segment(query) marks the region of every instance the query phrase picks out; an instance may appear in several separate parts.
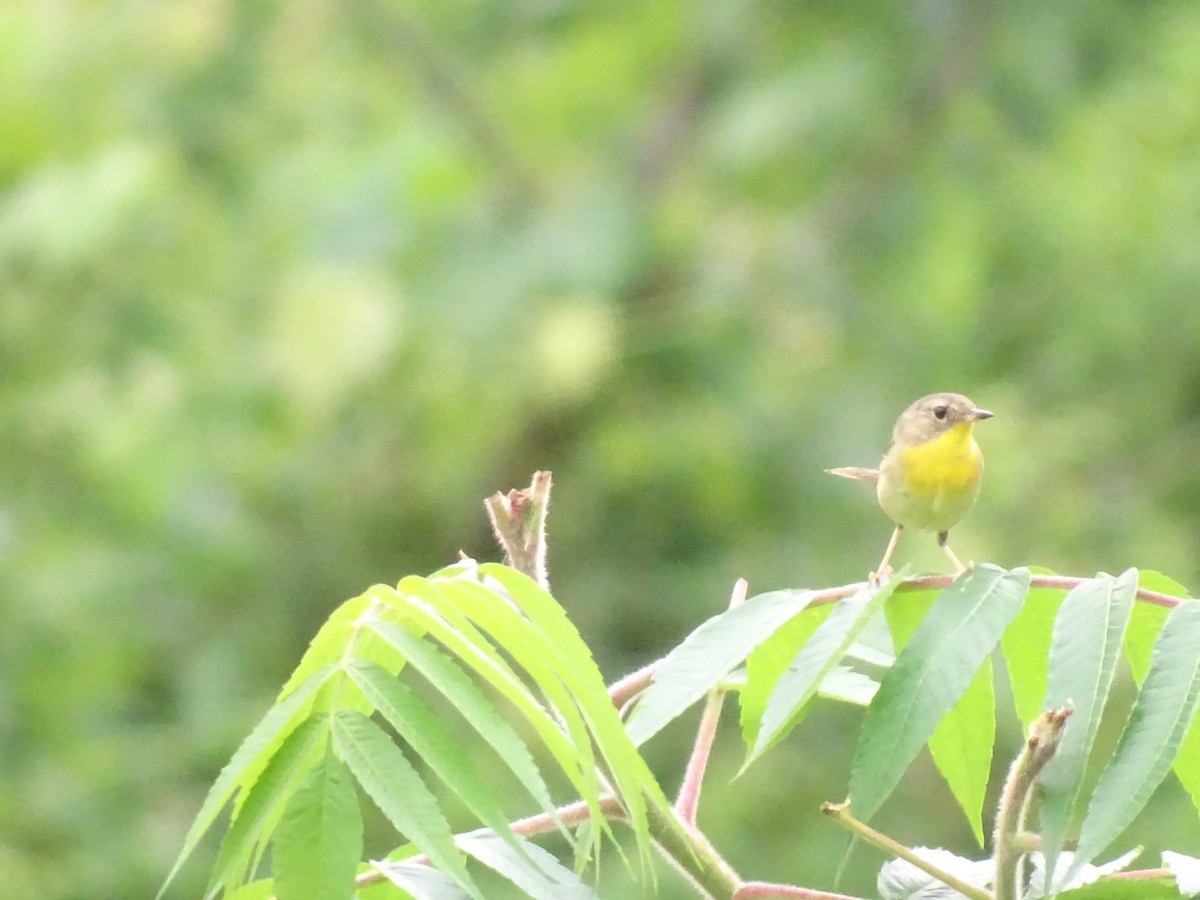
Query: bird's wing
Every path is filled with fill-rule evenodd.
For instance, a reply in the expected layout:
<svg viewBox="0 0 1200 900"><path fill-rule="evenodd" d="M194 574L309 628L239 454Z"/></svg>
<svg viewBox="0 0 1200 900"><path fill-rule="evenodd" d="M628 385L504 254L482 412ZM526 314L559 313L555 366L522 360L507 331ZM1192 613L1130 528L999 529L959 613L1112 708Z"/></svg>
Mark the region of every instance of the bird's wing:
<svg viewBox="0 0 1200 900"><path fill-rule="evenodd" d="M841 468L834 468L825 470L827 473L856 480L872 483L877 483L879 479L880 473L878 469L858 467L843 467Z"/></svg>

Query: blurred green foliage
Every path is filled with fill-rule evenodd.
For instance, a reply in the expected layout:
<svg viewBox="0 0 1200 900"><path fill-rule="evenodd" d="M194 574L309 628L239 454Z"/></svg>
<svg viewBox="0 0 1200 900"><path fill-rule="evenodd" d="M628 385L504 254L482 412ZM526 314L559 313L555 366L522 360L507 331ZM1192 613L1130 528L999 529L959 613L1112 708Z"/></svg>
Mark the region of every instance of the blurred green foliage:
<svg viewBox="0 0 1200 900"><path fill-rule="evenodd" d="M929 390L963 390L998 416L979 430L989 465L982 501L953 544L962 556L1084 574L1139 565L1199 583L1200 431L1200 7L1176 3L793 3L356 0L26 3L0 6L0 428L0 557L7 600L0 646L0 865L7 895L89 899L146 895L159 883L209 782L269 702L318 624L342 598L467 553L494 556L479 499L551 468L558 488L550 520L552 584L611 677L656 656L721 607L736 576L758 589L835 584L862 577L890 532L868 493L822 475L825 466L874 463L902 406ZM701 821L747 876L828 884L841 838L813 812L819 799L839 799L857 714L826 706L730 790L716 786L739 765L735 728L719 741ZM972 852L953 800L923 763L879 820L903 839ZM1136 841L1196 854L1200 842L1189 802L1172 783L1138 823ZM675 784L688 735L678 729L649 749L668 790ZM906 539L899 558L942 569L933 540ZM846 885L869 890L873 858ZM194 896L205 874L198 865L178 895Z"/></svg>

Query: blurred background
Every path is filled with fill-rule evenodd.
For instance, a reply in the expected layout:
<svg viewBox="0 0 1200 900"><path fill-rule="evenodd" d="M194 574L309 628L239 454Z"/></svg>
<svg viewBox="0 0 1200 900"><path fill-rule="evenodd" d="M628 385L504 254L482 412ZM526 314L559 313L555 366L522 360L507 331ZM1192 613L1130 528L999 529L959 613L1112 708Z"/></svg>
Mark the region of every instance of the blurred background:
<svg viewBox="0 0 1200 900"><path fill-rule="evenodd" d="M660 655L724 604L738 576L756 591L857 581L877 560L891 529L867 489L822 474L827 465L874 465L900 409L924 392L956 389L997 414L977 431L989 463L981 502L952 542L960 557L1085 575L1137 565L1200 584L1200 351L1200 6L1181 3L794 2L487 0L28 1L0 4L0 392L0 542L5 626L0 634L0 866L7 896L56 900L148 896L158 887L217 771L265 710L319 623L346 597L467 554L495 559L480 499L552 469L551 583L611 680ZM789 740L731 786L741 753L733 716L719 738L700 822L745 876L830 888L841 839L815 806L843 796L859 712L823 702ZM877 822L902 840L981 856L945 787L924 757ZM1187 795L1169 780L1125 843L1200 854L1200 828ZM659 737L648 750L668 792L679 782L691 720ZM946 564L929 537L907 537L897 558L940 572ZM209 844L171 894L197 897L212 858ZM868 893L879 858L862 853L844 887ZM1008 709L995 768L1006 768L1020 731ZM615 868L601 895L635 897ZM691 896L665 871L656 896Z"/></svg>

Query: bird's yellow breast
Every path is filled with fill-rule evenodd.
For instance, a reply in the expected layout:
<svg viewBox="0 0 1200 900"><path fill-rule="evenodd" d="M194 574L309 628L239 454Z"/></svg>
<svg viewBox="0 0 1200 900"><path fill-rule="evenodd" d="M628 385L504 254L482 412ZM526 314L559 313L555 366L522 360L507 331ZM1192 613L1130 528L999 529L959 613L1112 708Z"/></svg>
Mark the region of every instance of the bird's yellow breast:
<svg viewBox="0 0 1200 900"><path fill-rule="evenodd" d="M954 426L941 435L924 443L900 449L904 486L910 492L916 494L938 494L974 491L982 472L982 454L972 435L972 423L963 422Z"/></svg>

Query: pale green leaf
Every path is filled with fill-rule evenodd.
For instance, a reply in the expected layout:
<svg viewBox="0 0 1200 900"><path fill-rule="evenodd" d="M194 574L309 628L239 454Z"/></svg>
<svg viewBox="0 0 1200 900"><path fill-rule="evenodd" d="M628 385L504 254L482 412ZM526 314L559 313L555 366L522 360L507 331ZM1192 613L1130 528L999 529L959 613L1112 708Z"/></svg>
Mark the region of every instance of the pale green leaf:
<svg viewBox="0 0 1200 900"><path fill-rule="evenodd" d="M340 755L359 783L399 833L419 847L439 870L452 877L473 897L482 899L466 868L464 859L454 843L453 834L435 798L402 752L382 729L369 719L355 712L338 712L332 718L334 743Z"/></svg>
<svg viewBox="0 0 1200 900"><path fill-rule="evenodd" d="M929 750L936 766L967 818L978 845L983 846L982 810L990 773L995 732L995 700L991 659L986 657L965 690L951 709L943 716L928 741Z"/></svg>
<svg viewBox="0 0 1200 900"><path fill-rule="evenodd" d="M776 684L793 660L796 654L816 629L832 612L834 605L824 605L805 609L785 622L751 652L746 660L744 682L739 690L740 719L743 739L748 752L754 745L767 702Z"/></svg>
<svg viewBox="0 0 1200 900"><path fill-rule="evenodd" d="M1093 859L1132 822L1167 774L1185 733L1195 718L1200 701L1200 601L1188 601L1171 611L1155 644L1148 672L1116 749L1097 784L1083 824L1070 874Z"/></svg>
<svg viewBox="0 0 1200 900"><path fill-rule="evenodd" d="M259 858L269 839L274 825L301 780L314 763L329 734L327 717L320 715L306 720L294 729L276 750L256 780L242 788L246 793L244 802L230 824L222 840L208 890L233 889L255 873L253 861Z"/></svg>
<svg viewBox="0 0 1200 900"><path fill-rule="evenodd" d="M596 895L573 871L561 865L553 855L535 844L522 840L522 847L516 850L490 831L477 831L457 837L457 844L465 852L509 880L533 900L596 900Z"/></svg>
<svg viewBox="0 0 1200 900"><path fill-rule="evenodd" d="M634 744L642 744L711 690L782 624L805 608L812 596L809 591L777 591L754 596L740 605L704 622L670 653L625 726Z"/></svg>
<svg viewBox="0 0 1200 900"><path fill-rule="evenodd" d="M1116 578L1106 575L1082 583L1070 591L1060 607L1053 632L1044 709L1072 706L1074 710L1066 725L1058 750L1038 778L1044 790L1040 816L1040 829L1047 859L1046 878L1055 870L1057 855L1065 839L1084 771L1109 694L1137 586L1137 570L1129 569Z"/></svg>
<svg viewBox="0 0 1200 900"><path fill-rule="evenodd" d="M1042 703L1046 695L1049 654L1057 612L1066 595L1064 590L1034 587L1029 592L1020 611L1006 630L1002 638L1002 649L1009 681L1018 718L1026 728L1043 713Z"/></svg>
<svg viewBox="0 0 1200 900"><path fill-rule="evenodd" d="M784 736L795 723L825 677L842 659L846 651L891 595L903 577L902 572L880 586L869 587L852 597L838 603L832 613L815 629L777 681L767 701L755 742L743 765L743 769Z"/></svg>
<svg viewBox="0 0 1200 900"><path fill-rule="evenodd" d="M272 848L272 871L278 900L350 900L354 896L356 871L363 850L363 826L354 779L333 753L327 751L322 760L310 770L288 802L276 828Z"/></svg>
<svg viewBox="0 0 1200 900"><path fill-rule="evenodd" d="M879 690L866 712L852 766L850 785L851 805L859 819L869 820L893 791L904 772L944 716L967 688L982 662L997 645L1005 627L1017 613L1029 587L1029 572L1019 569L1007 572L991 565L979 565L944 589L881 681Z"/></svg>
<svg viewBox="0 0 1200 900"><path fill-rule="evenodd" d="M1125 651L1135 683L1141 684L1146 675L1155 641L1170 610L1166 607L1151 602L1136 602L1132 611L1125 637ZM1143 570L1138 575L1138 589L1153 591L1179 597L1190 597L1186 589L1176 581L1158 572Z"/></svg>
<svg viewBox="0 0 1200 900"><path fill-rule="evenodd" d="M309 705L315 693L332 670L327 667L314 672L302 683L275 704L244 740L217 777L190 828L178 857L158 893L158 897L162 896L182 866L239 786L245 788L256 779L283 742L309 712Z"/></svg>
<svg viewBox="0 0 1200 900"><path fill-rule="evenodd" d="M818 692L822 697L865 707L871 702L878 690L879 683L868 675L842 666L838 666L823 679Z"/></svg>
<svg viewBox="0 0 1200 900"><path fill-rule="evenodd" d="M1179 751L1173 764L1173 769L1178 779L1190 796L1195 809L1200 815L1200 715L1193 722L1181 743Z"/></svg>

